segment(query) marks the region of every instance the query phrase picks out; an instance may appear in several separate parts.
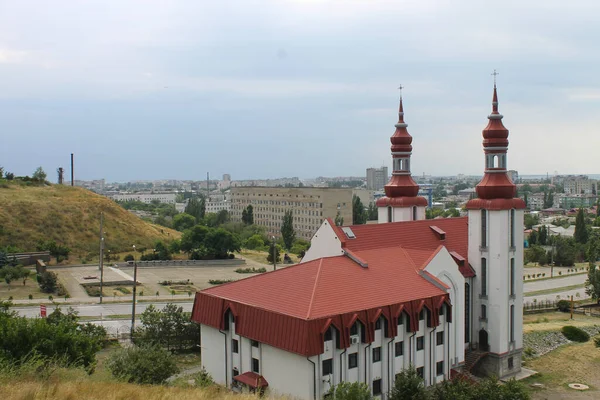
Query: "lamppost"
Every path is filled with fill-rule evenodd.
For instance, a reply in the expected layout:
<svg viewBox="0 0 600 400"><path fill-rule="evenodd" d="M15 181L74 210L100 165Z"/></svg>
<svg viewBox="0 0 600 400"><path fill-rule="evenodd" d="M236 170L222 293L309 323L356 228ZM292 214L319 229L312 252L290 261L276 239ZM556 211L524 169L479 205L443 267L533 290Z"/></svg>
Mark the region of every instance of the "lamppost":
<svg viewBox="0 0 600 400"><path fill-rule="evenodd" d="M135 315L136 303L136 299L137 277L137 262L135 258L136 245L133 245L134 259L134 273L133 290L132 313L131 327L130 338L133 343L133 339L135 327L135 321L136 313Z"/></svg>
<svg viewBox="0 0 600 400"><path fill-rule="evenodd" d="M103 221L103 213L101 213L100 228L100 242L99 261L100 277L101 275L100 282L100 304L102 304L103 300L103 296L102 292L103 288L103 260L104 242Z"/></svg>
<svg viewBox="0 0 600 400"><path fill-rule="evenodd" d="M273 256L273 260L274 270L276 270L276 263L277 259L276 258L277 252L275 240L275 236L272 236L273 253L272 258Z"/></svg>

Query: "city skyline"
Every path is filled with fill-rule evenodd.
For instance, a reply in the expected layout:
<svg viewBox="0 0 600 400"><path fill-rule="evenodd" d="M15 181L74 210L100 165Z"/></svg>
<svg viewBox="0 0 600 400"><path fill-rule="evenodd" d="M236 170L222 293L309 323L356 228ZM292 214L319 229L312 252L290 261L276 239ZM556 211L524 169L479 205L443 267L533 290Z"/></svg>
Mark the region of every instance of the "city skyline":
<svg viewBox="0 0 600 400"><path fill-rule="evenodd" d="M599 59L593 38L599 33L593 17L600 11L600 5L590 1L571 4L566 11L562 2L552 1L529 6L513 1L494 8L474 1L404 3L381 0L376 7L367 2L297 1L208 3L186 1L162 4L133 1L91 4L57 1L51 9L34 0L0 5L0 125L5 133L0 151L0 166L19 175L30 174L40 164L52 181L58 166L69 172L69 153L75 153L75 179L118 181L162 179L201 179L209 170L214 178L228 172L241 179L262 179L286 176L362 176L369 167L391 166L389 138L397 121L398 87L402 83L408 130L414 138L413 175L480 175L483 169L482 132L491 109L492 71L498 69L499 108L512 135L507 167L533 175L598 173L594 165L595 115L600 99L600 79L592 67Z"/></svg>

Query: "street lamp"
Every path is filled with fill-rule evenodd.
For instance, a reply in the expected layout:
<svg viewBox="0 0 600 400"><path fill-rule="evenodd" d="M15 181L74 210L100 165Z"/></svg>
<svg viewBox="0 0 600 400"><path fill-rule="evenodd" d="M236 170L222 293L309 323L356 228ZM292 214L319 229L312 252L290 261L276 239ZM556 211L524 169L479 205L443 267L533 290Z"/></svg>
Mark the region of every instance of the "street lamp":
<svg viewBox="0 0 600 400"><path fill-rule="evenodd" d="M133 343L133 339L135 327L135 319L136 299L137 277L137 262L135 258L136 245L133 245L134 257L134 276L133 287L132 316L131 327L130 338Z"/></svg>
<svg viewBox="0 0 600 400"><path fill-rule="evenodd" d="M276 270L276 258L277 252L275 240L275 236L272 236L273 250L273 260L274 270Z"/></svg>

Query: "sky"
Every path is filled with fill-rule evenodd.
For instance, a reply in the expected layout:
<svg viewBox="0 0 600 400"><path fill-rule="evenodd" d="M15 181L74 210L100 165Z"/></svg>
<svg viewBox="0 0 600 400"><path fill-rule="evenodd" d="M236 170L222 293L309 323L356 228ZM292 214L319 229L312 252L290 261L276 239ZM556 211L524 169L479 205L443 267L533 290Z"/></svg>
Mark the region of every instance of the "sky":
<svg viewBox="0 0 600 400"><path fill-rule="evenodd" d="M390 141L397 120L398 86L402 83L406 123L413 138L412 174L416 175L482 174L484 160L480 137L492 105L493 69L498 71L499 106L510 135L508 166L522 174L600 173L596 160L599 138L600 84L598 40L600 36L600 2L589 0L563 1L397 0L81 0L0 0L0 166L19 175L31 174L38 165L43 167L52 181L59 165L69 171L69 153L75 153L75 179L119 181L158 179L204 179L230 172L233 180L282 177L363 176L367 167L391 166Z"/></svg>

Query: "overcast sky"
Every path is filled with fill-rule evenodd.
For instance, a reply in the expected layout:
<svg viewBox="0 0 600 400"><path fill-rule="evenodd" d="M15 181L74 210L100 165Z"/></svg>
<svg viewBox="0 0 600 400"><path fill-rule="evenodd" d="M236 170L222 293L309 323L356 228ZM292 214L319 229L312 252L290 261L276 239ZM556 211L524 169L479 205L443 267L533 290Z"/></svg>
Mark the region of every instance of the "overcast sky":
<svg viewBox="0 0 600 400"><path fill-rule="evenodd" d="M69 153L76 153L76 179L136 180L141 179L204 179L208 170L214 177L230 172L232 179L364 175L367 167L391 164L389 141L397 119L398 87L402 83L408 131L413 135L413 174L481 174L483 167L481 135L491 108L493 68L497 69L500 109L510 133L508 166L523 174L598 173L600 101L600 1L540 1L264 0L164 0L31 1L0 0L0 165L17 174L30 174L40 164L54 181L57 166L69 170Z"/></svg>

